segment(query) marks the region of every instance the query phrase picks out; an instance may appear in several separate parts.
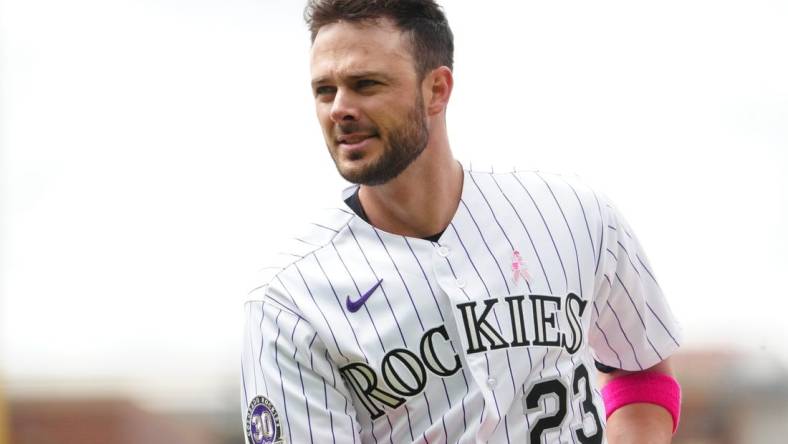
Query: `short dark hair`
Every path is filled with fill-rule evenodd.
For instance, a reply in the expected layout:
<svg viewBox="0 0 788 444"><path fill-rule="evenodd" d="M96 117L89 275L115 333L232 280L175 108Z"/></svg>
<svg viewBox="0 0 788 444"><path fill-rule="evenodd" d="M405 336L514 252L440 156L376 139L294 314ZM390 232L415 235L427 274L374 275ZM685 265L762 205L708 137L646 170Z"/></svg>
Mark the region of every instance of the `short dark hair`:
<svg viewBox="0 0 788 444"><path fill-rule="evenodd" d="M383 18L391 19L401 31L410 35L412 47L412 52L418 74L421 79L431 70L443 66L453 69L453 35L441 6L432 0L309 0L304 12L304 17L309 27L313 44L320 27L340 21L357 22L370 21Z"/></svg>

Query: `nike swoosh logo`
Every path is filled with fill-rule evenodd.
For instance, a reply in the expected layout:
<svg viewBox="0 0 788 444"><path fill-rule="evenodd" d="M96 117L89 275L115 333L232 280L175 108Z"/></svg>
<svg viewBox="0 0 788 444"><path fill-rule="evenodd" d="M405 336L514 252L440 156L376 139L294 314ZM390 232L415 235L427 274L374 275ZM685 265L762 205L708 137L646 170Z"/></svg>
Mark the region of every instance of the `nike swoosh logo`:
<svg viewBox="0 0 788 444"><path fill-rule="evenodd" d="M382 279L380 279L374 286L365 293L356 301L351 301L349 294L346 299L346 303L347 309L351 312L356 312L361 309L361 308L369 298L382 283Z"/></svg>

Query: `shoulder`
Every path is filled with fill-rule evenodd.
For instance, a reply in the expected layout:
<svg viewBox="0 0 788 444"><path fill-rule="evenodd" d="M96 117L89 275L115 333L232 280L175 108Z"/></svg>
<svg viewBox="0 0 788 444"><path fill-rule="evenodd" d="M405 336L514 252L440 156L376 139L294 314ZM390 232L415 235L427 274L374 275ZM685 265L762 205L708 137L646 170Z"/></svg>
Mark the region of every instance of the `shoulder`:
<svg viewBox="0 0 788 444"><path fill-rule="evenodd" d="M579 204L588 211L595 210L597 214L604 212L604 207L609 205L608 200L601 192L586 179L578 175L531 169L527 170L512 168L507 170L467 168L466 175L471 181L473 186L479 189L484 194L493 191L500 193L507 197L526 195L534 204L554 203L571 206Z"/></svg>
<svg viewBox="0 0 788 444"><path fill-rule="evenodd" d="M281 303L285 300L293 299L288 290L288 283L297 282L299 278L299 263L308 260L323 249L330 248L335 239L347 229L350 222L357 217L353 212L346 208L338 206L315 211L307 221L299 223L296 228L291 230L290 234L282 236L269 250L264 253L265 258L260 268L254 273L248 286L250 290L247 295L247 300L254 301L262 301L276 299Z"/></svg>
<svg viewBox="0 0 788 444"><path fill-rule="evenodd" d="M482 168L472 165L465 167L466 175L473 179L488 178L500 182L514 182L519 184L520 188L530 191L535 191L541 188L548 187L554 187L570 189L574 189L583 193L593 193L593 189L585 179L576 174L571 174L548 171L536 169L520 169L515 167L506 169L502 169L493 167Z"/></svg>
<svg viewBox="0 0 788 444"><path fill-rule="evenodd" d="M516 175L525 185L537 190L541 189L545 189L549 192L567 192L581 199L599 197L595 187L591 186L586 179L576 174L571 174L547 171L535 170L528 170L526 171L517 171Z"/></svg>

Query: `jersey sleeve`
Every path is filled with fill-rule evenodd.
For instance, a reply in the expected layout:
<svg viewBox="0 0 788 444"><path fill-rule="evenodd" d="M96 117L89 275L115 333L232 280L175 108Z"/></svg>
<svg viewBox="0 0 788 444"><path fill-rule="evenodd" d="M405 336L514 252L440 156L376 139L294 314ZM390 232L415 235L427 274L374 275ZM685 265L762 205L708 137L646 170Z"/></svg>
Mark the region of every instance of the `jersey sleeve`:
<svg viewBox="0 0 788 444"><path fill-rule="evenodd" d="M359 428L350 395L335 365L314 329L274 286L268 286L260 290L264 295L259 301L250 301L245 304L245 323L241 370L242 386L242 418L247 444L295 443L358 442Z"/></svg>
<svg viewBox="0 0 788 444"><path fill-rule="evenodd" d="M595 277L595 293L589 339L596 360L604 366L633 371L646 369L655 365L669 356L678 348L681 340L680 328L669 306L646 256L636 236L623 217L608 201L601 206L602 224L599 259Z"/></svg>

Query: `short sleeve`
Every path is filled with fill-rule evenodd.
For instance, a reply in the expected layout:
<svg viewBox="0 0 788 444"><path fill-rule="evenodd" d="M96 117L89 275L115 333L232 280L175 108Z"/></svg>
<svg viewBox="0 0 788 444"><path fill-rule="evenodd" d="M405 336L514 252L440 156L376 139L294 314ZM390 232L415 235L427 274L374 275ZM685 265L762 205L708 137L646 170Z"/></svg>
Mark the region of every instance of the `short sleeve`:
<svg viewBox="0 0 788 444"><path fill-rule="evenodd" d="M245 304L245 322L241 372L242 384L242 418L247 444L278 443L312 443L339 442L335 437L342 437L342 442L359 442L358 435L359 428L350 395L335 365L314 329L274 286L268 286L257 291L265 295L258 301L250 301Z"/></svg>
<svg viewBox="0 0 788 444"><path fill-rule="evenodd" d="M589 339L596 360L605 366L631 371L642 370L653 366L665 359L677 349L681 340L680 328L669 306L646 256L635 234L620 213L606 200L602 207L603 225L599 265L596 272L594 301Z"/></svg>

